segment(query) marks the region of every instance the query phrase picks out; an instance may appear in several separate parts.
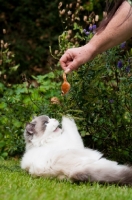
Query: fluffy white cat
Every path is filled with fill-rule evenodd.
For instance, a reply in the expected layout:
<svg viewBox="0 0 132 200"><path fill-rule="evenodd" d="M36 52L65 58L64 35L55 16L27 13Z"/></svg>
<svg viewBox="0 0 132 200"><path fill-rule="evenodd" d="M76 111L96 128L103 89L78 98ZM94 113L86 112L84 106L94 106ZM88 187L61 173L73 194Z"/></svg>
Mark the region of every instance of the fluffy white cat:
<svg viewBox="0 0 132 200"><path fill-rule="evenodd" d="M77 127L73 119L65 117L63 117L62 122L62 130L59 126L59 122L55 119L51 119L47 116L43 115L35 118L29 123L27 124L25 129L24 136L26 144L26 149L21 161L21 168L29 172L31 175L47 177L56 177L62 179L67 179L73 181L81 181L85 182L88 181L92 182L94 181L110 183L115 183L132 185L132 168L128 166L124 165L120 165L116 162L108 160L101 156L103 156L101 152L84 147L83 142L78 132Z"/></svg>

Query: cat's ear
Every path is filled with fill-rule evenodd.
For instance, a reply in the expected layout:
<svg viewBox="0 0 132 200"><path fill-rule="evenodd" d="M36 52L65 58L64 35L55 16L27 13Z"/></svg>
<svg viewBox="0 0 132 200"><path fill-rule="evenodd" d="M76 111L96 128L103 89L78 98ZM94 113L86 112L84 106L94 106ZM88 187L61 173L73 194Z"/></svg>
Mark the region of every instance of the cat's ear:
<svg viewBox="0 0 132 200"><path fill-rule="evenodd" d="M35 127L36 123L28 123L26 126L26 130L28 133L29 134L33 135L35 132Z"/></svg>

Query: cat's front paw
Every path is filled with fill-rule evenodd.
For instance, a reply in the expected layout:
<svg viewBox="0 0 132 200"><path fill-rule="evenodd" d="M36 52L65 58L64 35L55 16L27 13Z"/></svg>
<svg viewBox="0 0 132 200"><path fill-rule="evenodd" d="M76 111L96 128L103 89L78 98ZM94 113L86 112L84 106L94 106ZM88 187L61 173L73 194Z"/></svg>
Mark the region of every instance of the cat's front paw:
<svg viewBox="0 0 132 200"><path fill-rule="evenodd" d="M70 116L66 115L68 116L63 116L62 119L62 126L66 126L73 125L71 126L75 125L75 122L73 118L69 115Z"/></svg>

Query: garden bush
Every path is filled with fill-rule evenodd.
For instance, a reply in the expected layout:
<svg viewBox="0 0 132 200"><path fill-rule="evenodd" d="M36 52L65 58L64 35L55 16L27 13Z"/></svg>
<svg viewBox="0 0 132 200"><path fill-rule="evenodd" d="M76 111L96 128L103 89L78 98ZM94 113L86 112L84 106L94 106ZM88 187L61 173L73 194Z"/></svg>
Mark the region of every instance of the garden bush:
<svg viewBox="0 0 132 200"><path fill-rule="evenodd" d="M103 152L108 158L115 159L120 162L131 162L132 160L131 152L132 144L132 113L131 115L132 105L131 101L132 95L132 74L131 70L132 64L132 57L131 40L128 41L103 53L98 55L94 60L81 66L79 70L67 75L67 79L71 85L71 89L69 93L64 96L61 96L62 72L59 62L59 59L66 49L73 47L77 47L85 44L92 38L99 23L97 14L93 12L87 14L87 10L84 5L82 7L79 0L78 5L71 7L73 8L69 14L68 11L71 4L67 4L66 7L59 3L59 11L62 22L65 27L64 31L58 38L58 49L50 48L50 52L55 62L55 67L49 69L49 73L43 75L33 76L31 81L24 72L22 78L24 84L11 85L3 83L0 84L0 94L1 98L0 109L2 119L0 123L1 133L0 137L4 139L0 142L1 148L1 156L4 157L14 155L19 155L23 152L24 146L22 135L25 123L31 119L33 115L47 114L52 117L56 117L60 120L62 115L70 114L76 120L80 133L84 140L85 145ZM51 102L52 97L58 98L56 102ZM61 13L64 8L65 12Z"/></svg>
<svg viewBox="0 0 132 200"><path fill-rule="evenodd" d="M105 153L109 158L118 160L120 162L126 161L131 162L132 160L131 152L132 144L132 113L131 115L132 105L131 101L132 93L132 75L131 71L132 63L132 51L131 46L132 42L131 39L129 41L125 41L121 44L99 55L92 61L83 65L79 70L68 75L69 81L71 84L71 90L65 99L64 103L67 104L67 113L71 112L75 119L78 119L78 125L81 135L84 136L84 140L87 145L93 148L98 149ZM82 7L78 7L74 13L75 19L72 12L69 17L66 15L63 19L68 19L70 26L66 25L66 31L62 33L59 38L59 51L58 56L61 57L66 49L73 47L77 47L87 43L94 35L98 24L97 15L93 12L88 16L83 16L83 23L77 18Z"/></svg>
<svg viewBox="0 0 132 200"><path fill-rule="evenodd" d="M57 38L62 32L65 28L65 24L61 23L61 20L59 16L58 8L59 0L52 1L42 0L41 1L33 0L35 1L27 0L12 1L8 0L1 0L0 13L0 25L1 29L0 32L0 39L5 40L10 46L10 50L14 52L15 58L16 63L20 64L19 68L13 74L9 76L8 80L12 83L21 83L20 74L26 73L31 79L30 75L44 74L50 71L50 66L55 67L56 62L50 54L49 49L49 45L52 45L52 49L55 50L57 46ZM93 8L99 12L103 12L102 11L103 0L92 0L88 1L84 0L82 4L85 8L88 14ZM63 0L63 5L70 3L76 3L76 0L72 1L73 0ZM6 29L6 34L3 35L2 29ZM69 10L71 8L66 8Z"/></svg>
<svg viewBox="0 0 132 200"><path fill-rule="evenodd" d="M34 88L34 83L27 80L25 76L23 84L16 84L12 86L5 86L2 82L0 85L0 94L1 98L0 105L0 113L1 117L0 124L0 156L5 158L11 156L19 156L23 153L24 149L24 145L23 134L25 125L31 120L34 116L44 114L54 117L56 112L58 105L54 105L54 102L51 101L53 97L60 96L61 93L60 88L60 82L57 82L57 76L59 76L59 72L54 71L42 76L41 75L33 78L37 81L38 86Z"/></svg>

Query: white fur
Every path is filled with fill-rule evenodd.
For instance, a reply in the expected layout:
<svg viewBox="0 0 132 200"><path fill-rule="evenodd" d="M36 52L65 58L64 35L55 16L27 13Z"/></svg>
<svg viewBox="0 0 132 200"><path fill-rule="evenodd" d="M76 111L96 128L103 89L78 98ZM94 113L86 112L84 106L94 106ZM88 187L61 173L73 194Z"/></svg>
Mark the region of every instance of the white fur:
<svg viewBox="0 0 132 200"><path fill-rule="evenodd" d="M62 125L62 129L58 129L54 131L58 124L58 121L54 119L50 119L46 129L42 135L38 136L36 135L33 139L32 144L32 148L27 148L25 152L21 161L21 168L27 170L31 174L36 176L53 177L72 179L77 179L75 178L77 175L79 181L85 181L87 175L91 181L115 182L120 180L120 176L122 171L129 170L127 166L120 165L116 162L112 161L102 158L102 154L100 152L84 147L82 140L79 134L74 120L63 116Z"/></svg>

